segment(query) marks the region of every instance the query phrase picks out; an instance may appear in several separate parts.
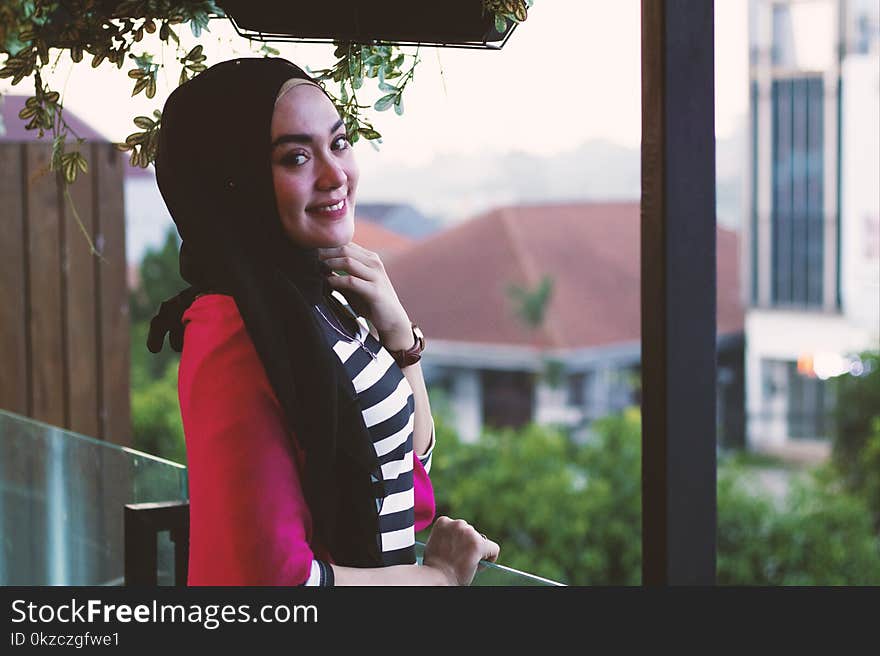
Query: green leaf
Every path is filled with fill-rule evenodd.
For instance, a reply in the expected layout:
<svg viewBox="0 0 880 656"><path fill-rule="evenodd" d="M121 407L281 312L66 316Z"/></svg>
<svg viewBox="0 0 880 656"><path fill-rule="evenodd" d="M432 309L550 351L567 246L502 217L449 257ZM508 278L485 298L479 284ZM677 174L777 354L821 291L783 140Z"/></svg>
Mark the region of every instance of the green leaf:
<svg viewBox="0 0 880 656"><path fill-rule="evenodd" d="M201 45L197 45L191 49L189 53L184 57L185 60L189 60L194 61L202 54L203 46Z"/></svg>
<svg viewBox="0 0 880 656"><path fill-rule="evenodd" d="M381 138L381 134L375 130L370 128L359 128L356 133L365 138L365 139L372 140Z"/></svg>
<svg viewBox="0 0 880 656"><path fill-rule="evenodd" d="M495 27L496 31L502 34L506 32L507 26L507 19L499 15L495 15Z"/></svg>
<svg viewBox="0 0 880 656"><path fill-rule="evenodd" d="M138 79L134 86L134 88L131 95L134 96L138 94L146 88L151 78L145 77L144 78Z"/></svg>
<svg viewBox="0 0 880 656"><path fill-rule="evenodd" d="M404 111L403 106L403 96L401 93L394 105L395 112L398 116L402 115Z"/></svg>
<svg viewBox="0 0 880 656"><path fill-rule="evenodd" d="M138 116L133 119L134 124L138 127L145 130L151 129L155 126L155 122L149 118L144 116Z"/></svg>
<svg viewBox="0 0 880 656"><path fill-rule="evenodd" d="M395 93L391 93L382 97L375 102L374 109L377 111L384 111L390 108L395 101L397 94Z"/></svg>

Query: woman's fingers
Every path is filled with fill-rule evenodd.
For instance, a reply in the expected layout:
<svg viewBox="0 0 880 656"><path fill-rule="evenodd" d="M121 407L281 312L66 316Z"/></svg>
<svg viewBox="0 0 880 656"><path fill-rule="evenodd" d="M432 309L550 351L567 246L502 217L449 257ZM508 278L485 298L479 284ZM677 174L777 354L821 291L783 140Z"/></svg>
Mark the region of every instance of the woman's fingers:
<svg viewBox="0 0 880 656"><path fill-rule="evenodd" d="M371 269L380 270L384 269L381 260L377 254L364 248L354 242L349 243L338 247L319 249L318 252L319 258L326 262L331 258L349 257L355 259Z"/></svg>
<svg viewBox="0 0 880 656"><path fill-rule="evenodd" d="M484 549L484 555L481 559L489 562L495 562L500 552L500 546L495 542L487 538L484 538L485 542Z"/></svg>
<svg viewBox="0 0 880 656"><path fill-rule="evenodd" d="M344 271L349 274L370 281L375 281L376 277L376 271L359 260L351 256L342 256L324 259L324 263L331 269L335 271Z"/></svg>
<svg viewBox="0 0 880 656"><path fill-rule="evenodd" d="M327 278L331 288L342 291L351 291L362 296L368 300L372 283L357 276L353 275L341 276L343 275L332 275Z"/></svg>

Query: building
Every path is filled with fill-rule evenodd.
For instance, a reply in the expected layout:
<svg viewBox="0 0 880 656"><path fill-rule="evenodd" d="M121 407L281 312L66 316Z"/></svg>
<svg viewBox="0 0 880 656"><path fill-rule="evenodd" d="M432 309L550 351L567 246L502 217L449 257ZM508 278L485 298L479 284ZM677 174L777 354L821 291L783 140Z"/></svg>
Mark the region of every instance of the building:
<svg viewBox="0 0 880 656"><path fill-rule="evenodd" d="M384 263L407 312L424 329L428 343L422 362L428 385L446 390L457 429L464 439L476 439L484 425L518 426L529 421L562 425L574 429L586 427L592 420L639 403L640 341L640 210L638 201L611 203L580 203L508 207L494 210L425 239ZM722 444L735 446L743 443L743 310L740 302L737 234L721 228L718 232L718 386L719 430Z"/></svg>
<svg viewBox="0 0 880 656"><path fill-rule="evenodd" d="M878 348L880 311L880 200L877 189L880 178L880 10L875 0L751 0L750 5L750 151L742 268L746 306L746 359L748 442L759 451L812 445L827 448L834 387L824 379L846 369L847 358L861 350ZM832 366L812 366L821 362Z"/></svg>

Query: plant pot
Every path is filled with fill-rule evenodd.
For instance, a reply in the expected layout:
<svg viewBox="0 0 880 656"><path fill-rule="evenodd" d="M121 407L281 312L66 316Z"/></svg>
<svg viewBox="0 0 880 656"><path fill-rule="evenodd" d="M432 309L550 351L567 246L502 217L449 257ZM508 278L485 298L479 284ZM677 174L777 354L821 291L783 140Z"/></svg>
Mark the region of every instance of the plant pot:
<svg viewBox="0 0 880 656"><path fill-rule="evenodd" d="M224 10L242 36L258 40L335 41L358 43L377 43L417 44L498 49L503 46L517 24L509 22L504 33L496 31L493 14L483 11L483 0L444 0L440 2L415 2L411 0L337 0L331 3L283 2L268 0L220 0L216 3Z"/></svg>

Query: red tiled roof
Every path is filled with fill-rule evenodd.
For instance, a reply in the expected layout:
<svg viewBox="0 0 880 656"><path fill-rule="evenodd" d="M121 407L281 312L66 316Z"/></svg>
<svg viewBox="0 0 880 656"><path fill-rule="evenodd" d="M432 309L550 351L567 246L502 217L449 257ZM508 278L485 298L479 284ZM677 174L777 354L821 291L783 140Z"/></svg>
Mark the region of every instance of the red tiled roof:
<svg viewBox="0 0 880 656"><path fill-rule="evenodd" d="M358 244L369 250L373 251L380 255L383 259L406 249L416 242L412 239L398 234L365 219L355 219L355 231L353 240Z"/></svg>
<svg viewBox="0 0 880 656"><path fill-rule="evenodd" d="M640 339L640 212L638 202L522 206L494 210L420 242L385 263L397 291L410 316L422 326L427 335L444 340L554 348L586 348ZM742 332L744 315L739 296L737 234L721 228L718 233L718 334ZM517 317L507 289L512 283L533 290L545 274L555 281L542 328L533 331Z"/></svg>

